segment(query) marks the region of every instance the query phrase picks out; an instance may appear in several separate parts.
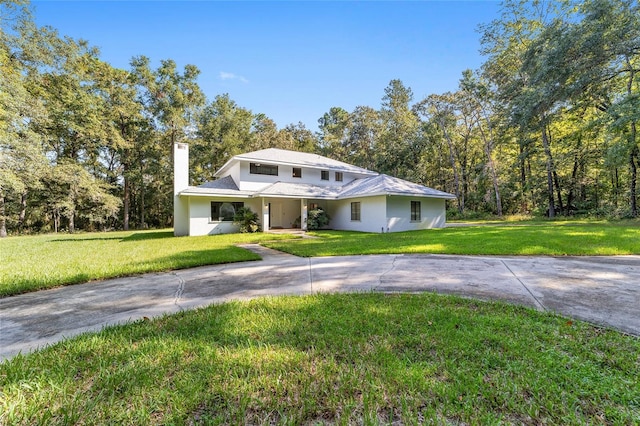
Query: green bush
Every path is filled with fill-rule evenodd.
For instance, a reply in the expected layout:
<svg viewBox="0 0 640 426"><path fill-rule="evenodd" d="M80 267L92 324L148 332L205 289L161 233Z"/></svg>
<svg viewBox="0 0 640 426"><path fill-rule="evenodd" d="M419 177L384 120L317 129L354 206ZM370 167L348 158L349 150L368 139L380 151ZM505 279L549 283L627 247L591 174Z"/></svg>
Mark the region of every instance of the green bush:
<svg viewBox="0 0 640 426"><path fill-rule="evenodd" d="M308 212L307 221L307 230L317 230L326 226L329 224L330 218L328 214L322 209L318 208Z"/></svg>
<svg viewBox="0 0 640 426"><path fill-rule="evenodd" d="M236 212L233 220L234 224L238 225L241 233L253 233L261 231L258 214L253 212L250 208L246 207L240 207Z"/></svg>

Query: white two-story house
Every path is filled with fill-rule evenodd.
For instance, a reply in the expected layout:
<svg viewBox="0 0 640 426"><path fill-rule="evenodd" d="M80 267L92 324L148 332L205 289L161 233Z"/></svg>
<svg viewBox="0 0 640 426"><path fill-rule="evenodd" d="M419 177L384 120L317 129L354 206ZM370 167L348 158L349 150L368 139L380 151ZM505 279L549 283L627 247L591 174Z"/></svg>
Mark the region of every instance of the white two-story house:
<svg viewBox="0 0 640 426"><path fill-rule="evenodd" d="M232 223L235 209L244 206L259 214L263 231L299 227L306 231L307 212L320 207L327 212L331 219L328 227L332 229L374 232L393 232L440 227L445 225L445 200L454 199L454 195L318 155L271 148L235 156L215 173L216 180L197 186L189 186L189 163L188 144L175 144L174 149L174 232L176 236L201 235L236 232L238 228Z"/></svg>

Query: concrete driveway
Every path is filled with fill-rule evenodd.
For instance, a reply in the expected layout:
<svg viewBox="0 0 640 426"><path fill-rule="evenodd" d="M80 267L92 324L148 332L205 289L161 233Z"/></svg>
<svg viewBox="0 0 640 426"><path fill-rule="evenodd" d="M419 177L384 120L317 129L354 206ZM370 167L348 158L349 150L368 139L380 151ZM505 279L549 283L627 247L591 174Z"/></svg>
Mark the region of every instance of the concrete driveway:
<svg viewBox="0 0 640 426"><path fill-rule="evenodd" d="M618 329L631 334L640 335L640 256L588 257L513 257L434 255L389 255L300 258L254 245L244 246L260 254L264 260L206 267L95 282L0 299L0 360L41 347L84 332L99 330L105 326L226 301L273 295L358 291L409 292L433 291L489 300L500 300L560 313L567 316Z"/></svg>

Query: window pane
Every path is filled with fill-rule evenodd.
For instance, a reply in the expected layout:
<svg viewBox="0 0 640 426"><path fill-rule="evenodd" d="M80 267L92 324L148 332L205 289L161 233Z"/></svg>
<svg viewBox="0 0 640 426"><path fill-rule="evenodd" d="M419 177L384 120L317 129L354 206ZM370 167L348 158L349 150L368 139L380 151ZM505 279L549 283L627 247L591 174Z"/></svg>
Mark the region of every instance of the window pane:
<svg viewBox="0 0 640 426"><path fill-rule="evenodd" d="M278 176L278 166L274 165L269 165L257 163L250 163L250 174L256 174L269 175Z"/></svg>
<svg viewBox="0 0 640 426"><path fill-rule="evenodd" d="M411 221L420 221L421 219L421 203L417 201L411 201Z"/></svg>
<svg viewBox="0 0 640 426"><path fill-rule="evenodd" d="M234 215L238 209L244 206L244 202L234 202L230 203L226 202L211 202L211 221L233 221Z"/></svg>
<svg viewBox="0 0 640 426"><path fill-rule="evenodd" d="M220 207L222 203L218 202L211 202L211 220L213 221L217 221L221 219L219 219L220 213Z"/></svg>
<svg viewBox="0 0 640 426"><path fill-rule="evenodd" d="M335 181L343 181L343 173L341 172L335 172Z"/></svg>
<svg viewBox="0 0 640 426"><path fill-rule="evenodd" d="M303 169L294 167L293 170L293 177L297 178L301 178L302 176L302 170Z"/></svg>
<svg viewBox="0 0 640 426"><path fill-rule="evenodd" d="M324 180L329 180L329 171L323 170L321 172L321 179Z"/></svg>
<svg viewBox="0 0 640 426"><path fill-rule="evenodd" d="M361 211L360 206L361 202L355 202L351 203L351 220L354 221L360 221L361 214L360 213Z"/></svg>

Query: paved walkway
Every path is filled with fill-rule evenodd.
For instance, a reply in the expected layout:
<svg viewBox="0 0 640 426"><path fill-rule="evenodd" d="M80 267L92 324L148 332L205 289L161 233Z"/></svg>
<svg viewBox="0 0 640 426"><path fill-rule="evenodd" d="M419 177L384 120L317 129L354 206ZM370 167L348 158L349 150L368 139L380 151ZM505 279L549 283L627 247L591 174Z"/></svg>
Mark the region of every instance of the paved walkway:
<svg viewBox="0 0 640 426"><path fill-rule="evenodd" d="M245 246L264 257L261 261L202 267L166 273L158 273L65 287L0 299L0 360L88 331L99 330L105 326L226 301L273 295L347 291L418 292L427 291L455 294L482 299L500 300L556 312L572 317L615 328L634 335L640 335L640 256L588 257L516 257L429 255L389 255L300 258L254 245Z"/></svg>

